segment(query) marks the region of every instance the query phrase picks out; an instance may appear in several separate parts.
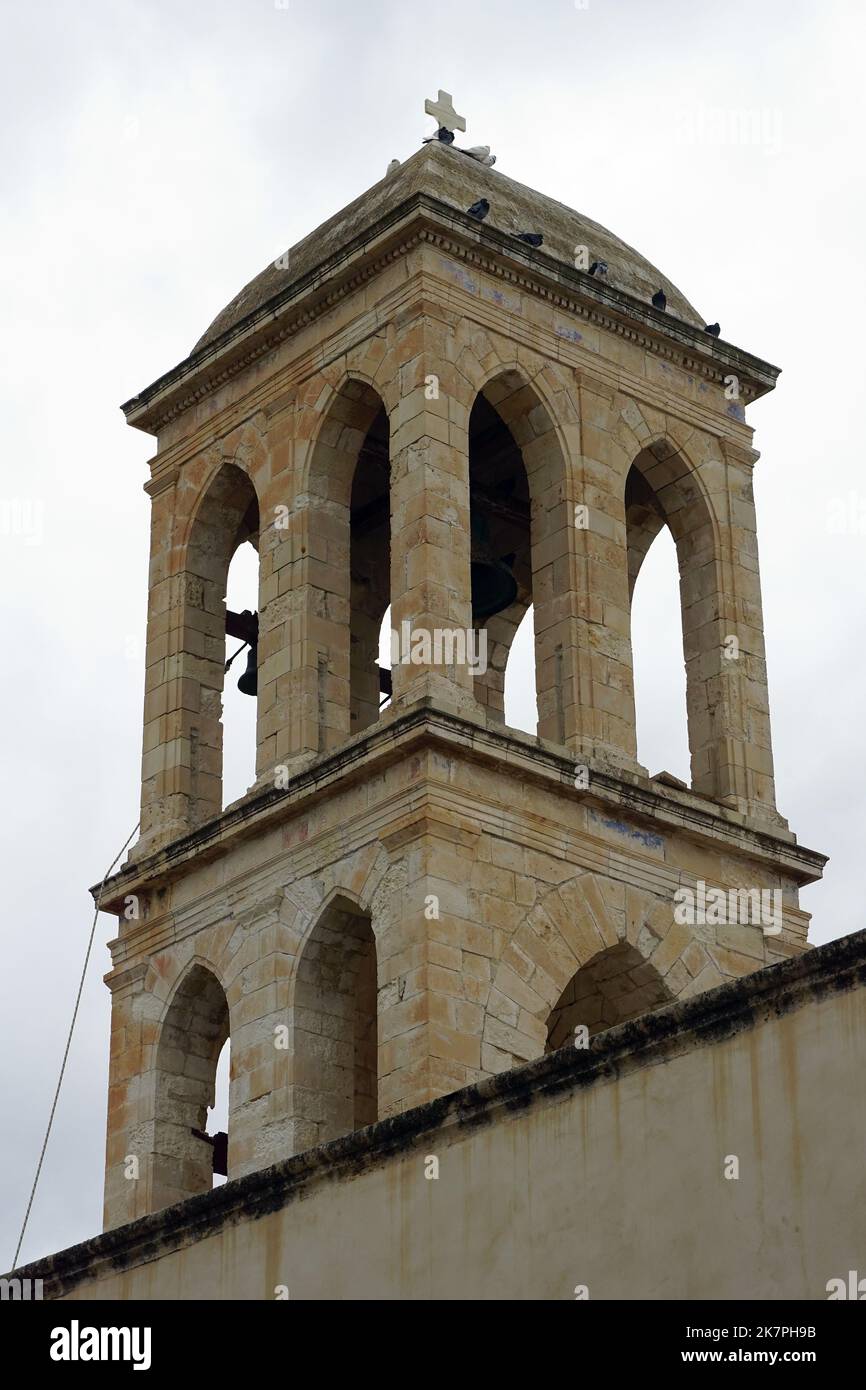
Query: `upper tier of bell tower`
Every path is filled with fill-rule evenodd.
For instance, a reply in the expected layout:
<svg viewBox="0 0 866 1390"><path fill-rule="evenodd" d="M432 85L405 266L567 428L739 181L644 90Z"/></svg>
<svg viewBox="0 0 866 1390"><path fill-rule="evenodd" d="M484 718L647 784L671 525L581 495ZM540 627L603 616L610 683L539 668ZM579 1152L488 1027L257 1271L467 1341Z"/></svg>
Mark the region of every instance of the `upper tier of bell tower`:
<svg viewBox="0 0 866 1390"><path fill-rule="evenodd" d="M369 626L392 603L393 628L472 630L470 560L473 543L517 556L525 571L515 600L520 614L534 604L540 735L585 756L637 773L628 635L630 590L647 547L662 525L670 525L680 554L694 790L776 825L751 483L754 459L743 406L773 386L776 369L710 335L681 293L637 253L595 223L435 140L262 272L219 314L188 358L124 406L129 423L158 435L150 488L154 504L141 847L166 843L220 812L220 704L225 573L234 548L246 535L258 545L260 558L258 775L262 787L280 767L334 747L361 728L378 689L352 692L352 653L371 663ZM424 664L396 670L390 715L424 693L501 718L501 692L490 691L504 656L509 615L495 617L493 674ZM481 465L473 500L469 474L470 439L484 430L501 429L499 445L522 451L521 485L494 462ZM364 572L352 600L348 560ZM483 198L490 207L482 221L466 212ZM738 660L727 658L727 638L737 638ZM544 239L538 248L519 238L526 230ZM520 492L509 515L503 490Z"/></svg>

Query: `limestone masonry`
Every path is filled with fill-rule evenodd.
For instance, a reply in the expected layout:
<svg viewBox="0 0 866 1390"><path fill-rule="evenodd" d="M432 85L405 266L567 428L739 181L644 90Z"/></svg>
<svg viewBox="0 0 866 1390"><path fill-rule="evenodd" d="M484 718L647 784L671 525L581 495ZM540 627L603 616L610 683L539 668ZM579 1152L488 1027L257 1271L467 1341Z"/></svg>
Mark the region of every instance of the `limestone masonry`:
<svg viewBox="0 0 866 1390"><path fill-rule="evenodd" d="M804 952L808 922L797 891L820 876L825 857L798 845L775 801L752 473L757 458L744 407L773 387L778 369L712 335L678 290L628 246L586 218L435 141L262 272L217 318L188 358L123 407L131 425L155 435L140 840L98 900L120 920L108 979L113 1006L104 1224L114 1228L211 1189L213 1149L202 1137L220 1048L231 1037L228 1177L237 1179L545 1056L609 1028ZM692 787L637 764L630 634L630 597L645 553L666 524L678 548ZM246 539L259 550L257 776L246 797L222 809L222 720L228 563ZM533 605L539 735L517 733L503 722L504 673L513 635ZM427 639L391 670L391 701L380 710L379 631L389 604L392 628L422 635L486 633L484 670ZM480 620L475 571L517 589L506 607ZM676 912L683 889L743 906L742 913ZM778 903L777 921L748 916L754 902ZM483 196L492 210L482 223L464 211ZM610 269L605 281L580 268L602 258ZM515 238L525 229L545 235L538 249ZM663 288L666 313L649 302Z"/></svg>

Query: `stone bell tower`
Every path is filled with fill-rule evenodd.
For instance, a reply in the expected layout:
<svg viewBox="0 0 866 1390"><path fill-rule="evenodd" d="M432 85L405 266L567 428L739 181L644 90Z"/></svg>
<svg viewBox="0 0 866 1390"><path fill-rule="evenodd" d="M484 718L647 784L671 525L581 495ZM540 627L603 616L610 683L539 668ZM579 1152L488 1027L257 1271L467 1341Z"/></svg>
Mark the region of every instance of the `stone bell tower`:
<svg viewBox="0 0 866 1390"><path fill-rule="evenodd" d="M120 920L108 981L113 997L105 1220L112 1227L210 1188L214 1151L202 1137L220 1048L230 1038L229 1179L454 1090L595 1032L805 949L807 920L797 889L820 876L824 857L800 847L775 805L752 477L756 457L743 407L773 387L778 370L714 335L673 284L609 231L472 158L446 138L463 123L440 92L440 135L267 268L222 311L187 358L125 405L128 423L155 436L140 840L99 901ZM648 547L666 524L678 547L692 786L637 764L630 641L630 595ZM257 704L257 775L246 796L223 808L221 710L226 631L250 639ZM533 606L539 733L531 737L504 724L504 673L513 635ZM226 574L235 549L250 538L259 553L258 615L226 615ZM378 671L378 634L389 604L395 639L391 677ZM773 901L774 919L701 910L708 898L741 907Z"/></svg>

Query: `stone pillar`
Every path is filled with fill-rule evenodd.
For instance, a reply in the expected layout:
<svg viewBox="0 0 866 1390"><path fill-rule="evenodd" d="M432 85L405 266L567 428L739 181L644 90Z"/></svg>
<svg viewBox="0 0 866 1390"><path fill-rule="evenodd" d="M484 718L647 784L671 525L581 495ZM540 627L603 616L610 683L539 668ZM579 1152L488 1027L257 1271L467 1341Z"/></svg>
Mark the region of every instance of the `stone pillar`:
<svg viewBox="0 0 866 1390"><path fill-rule="evenodd" d="M725 494L716 498L718 554L693 567L683 584L683 618L687 652L689 716L695 786L749 814L777 825L785 823L776 810L758 550L752 474L758 453L740 442L722 438L723 461L718 459L714 472Z"/></svg>
<svg viewBox="0 0 866 1390"><path fill-rule="evenodd" d="M251 537L258 540L257 495L246 468L233 461L237 452L251 468L256 430L244 427L217 447L185 464L176 478L152 484L151 556L146 660L141 838L134 852L136 858L173 840L220 814L222 807L222 699L225 653L225 597L229 563L239 543Z"/></svg>
<svg viewBox="0 0 866 1390"><path fill-rule="evenodd" d="M153 1125L149 1110L147 1084L148 1062L157 1034L157 1023L148 1006L149 999L143 988L148 969L148 962L141 962L105 978L112 992L111 1025L104 1203L104 1229L112 1229L150 1212Z"/></svg>
<svg viewBox="0 0 866 1390"><path fill-rule="evenodd" d="M296 764L341 745L351 733L351 506L352 486L361 446L384 401L368 383L349 377L342 361L305 384L298 396L294 427L294 465L290 495L278 499L292 505L288 528L275 538L266 583L269 602L275 605L269 614L265 664L260 676L267 691L262 762ZM268 493L275 502L280 489L273 486Z"/></svg>
<svg viewBox="0 0 866 1390"><path fill-rule="evenodd" d="M392 672L394 692L392 709L426 696L469 712L474 706L471 665L458 652L456 661L449 646L450 635L460 634L465 642L472 630L470 567L468 433L468 407L448 359L448 326L423 316L397 331L392 349L394 372L399 371L401 396L391 416L391 625L401 644Z"/></svg>
<svg viewBox="0 0 866 1390"><path fill-rule="evenodd" d="M145 664L145 684L141 803L141 830L137 851L139 855L186 832L190 825L193 790L192 741L201 708L197 689L183 681L179 669L182 644L181 610L184 602L184 579L176 573L175 536L176 478L147 485L152 501L148 609Z"/></svg>
<svg viewBox="0 0 866 1390"><path fill-rule="evenodd" d="M388 851L402 856L406 871L404 883L383 902L377 937L379 960L379 1115L384 1118L454 1091L478 1079L481 1073L481 1038L484 1014L483 1004L490 977L489 958L493 951L493 928L474 922L469 897L478 836L424 814L386 838Z"/></svg>

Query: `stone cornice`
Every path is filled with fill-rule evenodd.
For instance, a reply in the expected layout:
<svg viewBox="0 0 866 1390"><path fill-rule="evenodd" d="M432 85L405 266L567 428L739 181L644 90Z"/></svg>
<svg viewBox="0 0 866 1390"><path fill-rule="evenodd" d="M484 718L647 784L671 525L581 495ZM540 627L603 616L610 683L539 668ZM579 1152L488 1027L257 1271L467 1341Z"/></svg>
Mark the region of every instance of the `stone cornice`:
<svg viewBox="0 0 866 1390"><path fill-rule="evenodd" d="M91 889L102 910L120 912L125 896L137 890L150 892L184 873L192 865L227 853L241 840L302 812L320 798L370 775L380 775L384 767L420 746L434 746L483 761L496 770L555 789L573 788L575 758L559 747L501 726L495 728L421 701L389 720L379 723L334 752L320 756L294 777L286 789L271 788L254 794L200 828L120 871L103 886ZM735 812L687 792L595 767L589 757L590 789L579 795L627 814L716 846L725 846L781 868L800 884L819 878L827 857L797 845L792 836L757 828Z"/></svg>
<svg viewBox="0 0 866 1390"><path fill-rule="evenodd" d="M176 463L174 466L155 471L153 477L144 484L144 489L153 499L174 485L180 474L180 468Z"/></svg>
<svg viewBox="0 0 866 1390"><path fill-rule="evenodd" d="M119 993L126 989L132 990L142 986L149 967L148 961L137 961L120 969L116 969L103 977L112 994Z"/></svg>
<svg viewBox="0 0 866 1390"><path fill-rule="evenodd" d="M427 310L447 319L456 314L492 332L510 335L515 345L549 357L600 389L622 393L643 406L673 415L684 424L743 449L749 449L753 431L747 424L680 394L675 399L659 385L617 363L563 337L557 338L553 352L549 334L522 318L503 323L503 310L487 299L472 295L420 269L377 301L376 315L366 310L348 325L291 361L276 367L273 375L264 380L253 378L249 392L230 399L225 406L160 450L150 462L154 477L143 487L153 497L174 484L184 464L264 410L269 422L293 408L299 387L315 372L319 372L382 331L382 324L405 315L417 315Z"/></svg>
<svg viewBox="0 0 866 1390"><path fill-rule="evenodd" d="M421 836L430 834L471 847L484 835L522 843L525 848L570 865L576 872L612 876L630 888L672 901L676 889L695 883L689 874L630 845L628 851L599 836L594 824L579 832L535 811L530 820L501 806L495 797L452 793L446 783L425 781L420 800L415 786L405 787L394 797L352 820L351 840L344 840L334 827L308 834L291 849L291 883L314 876L322 864L346 857L377 839L391 855ZM204 875L201 893L190 899L187 891L182 908L162 907L152 916L149 905L138 923L124 922L122 934L109 943L114 971L104 977L109 986L128 968L127 962L162 953L218 922L226 921L235 893L256 904L257 917L279 906L286 891L287 854L285 844L276 836L277 845L252 866L242 856L230 862L214 887ZM783 910L783 934L771 943L804 944L808 915L786 904ZM611 816L611 808L590 807L596 817ZM726 885L711 877L706 886L725 889Z"/></svg>
<svg viewBox="0 0 866 1390"><path fill-rule="evenodd" d="M214 341L187 358L122 406L129 424L153 434L352 293L393 262L424 242L542 298L567 312L637 344L692 373L720 384L730 372L738 376L743 399L752 400L772 389L780 370L748 353L706 335L700 329L652 308L637 297L603 283L535 248L516 248L513 238L426 194L417 193L341 248L339 252L284 289Z"/></svg>
<svg viewBox="0 0 866 1390"><path fill-rule="evenodd" d="M190 1245L224 1229L286 1207L323 1181L343 1181L415 1150L469 1135L531 1106L554 1102L587 1087L609 1084L641 1068L662 1064L691 1050L720 1045L773 1019L839 994L866 987L866 932L861 931L602 1032L585 1051L570 1046L285 1160L17 1269L18 1278L43 1279L48 1300L68 1295L83 1282L118 1273Z"/></svg>

